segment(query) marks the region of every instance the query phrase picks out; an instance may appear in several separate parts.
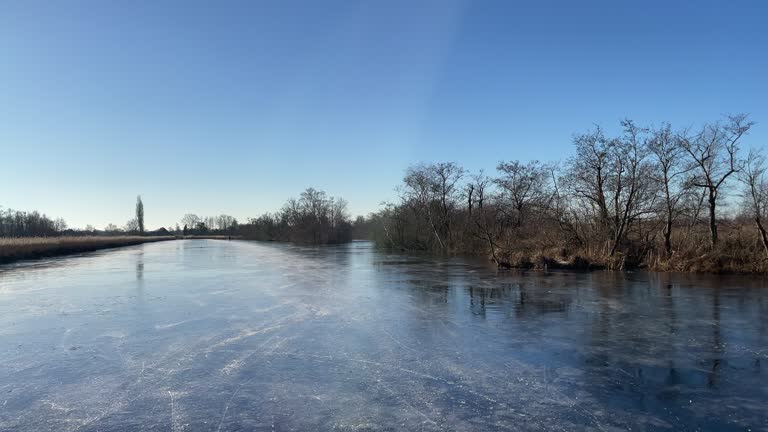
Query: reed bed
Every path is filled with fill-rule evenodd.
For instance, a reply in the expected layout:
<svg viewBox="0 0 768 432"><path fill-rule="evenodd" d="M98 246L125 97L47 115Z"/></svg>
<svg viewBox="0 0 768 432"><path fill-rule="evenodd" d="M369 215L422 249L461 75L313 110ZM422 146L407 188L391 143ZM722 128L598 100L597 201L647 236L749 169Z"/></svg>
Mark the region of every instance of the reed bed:
<svg viewBox="0 0 768 432"><path fill-rule="evenodd" d="M134 245L151 242L171 240L177 238L173 236L150 237L144 236L99 236L65 237L34 237L12 238L0 238L0 263L6 263L14 261L88 252L103 249Z"/></svg>

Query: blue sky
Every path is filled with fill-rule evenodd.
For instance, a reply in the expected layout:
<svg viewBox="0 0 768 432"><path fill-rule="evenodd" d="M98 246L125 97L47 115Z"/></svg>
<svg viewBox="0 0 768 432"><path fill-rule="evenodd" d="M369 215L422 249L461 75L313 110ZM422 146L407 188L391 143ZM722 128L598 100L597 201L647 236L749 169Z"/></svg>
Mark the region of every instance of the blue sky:
<svg viewBox="0 0 768 432"><path fill-rule="evenodd" d="M678 126L695 125L726 113L747 112L758 123L744 145L763 146L768 142L768 3L732 1L530 1L223 1L39 2L26 0L2 2L0 17L0 205L63 217L73 226L123 224L131 217L136 194L143 195L148 227L174 225L187 211L207 215L226 213L242 219L279 208L283 201L311 185L347 199L354 215L376 210L382 200L391 199L406 166L421 161L455 161L470 169L492 169L499 160L522 159L560 160L571 154L571 135L599 124L614 132L623 116L644 124L669 121Z"/></svg>

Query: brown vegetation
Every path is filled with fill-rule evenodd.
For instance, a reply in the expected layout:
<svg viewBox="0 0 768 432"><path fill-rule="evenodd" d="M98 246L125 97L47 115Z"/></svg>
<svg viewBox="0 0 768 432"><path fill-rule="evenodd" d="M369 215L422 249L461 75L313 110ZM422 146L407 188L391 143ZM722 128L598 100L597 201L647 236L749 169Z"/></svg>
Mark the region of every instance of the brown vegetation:
<svg viewBox="0 0 768 432"><path fill-rule="evenodd" d="M93 251L102 249L133 245L150 242L172 240L176 238L172 236L160 237L128 236L85 236L81 237L38 237L16 238L0 238L0 264L25 259L32 259Z"/></svg>
<svg viewBox="0 0 768 432"><path fill-rule="evenodd" d="M501 161L493 177L481 172L471 175L455 163L423 164L409 168L398 191L401 199L365 220L373 239L382 246L399 249L487 255L502 268L602 268L615 269L646 268L656 270L721 272L768 272L768 236L765 223L768 209L768 185L765 159L756 151L745 157L740 142L754 124L741 114L717 122L707 123L698 129L674 131L668 123L658 127L641 127L629 120L621 122L622 134L611 138L600 128L574 136L575 155L561 163Z"/></svg>

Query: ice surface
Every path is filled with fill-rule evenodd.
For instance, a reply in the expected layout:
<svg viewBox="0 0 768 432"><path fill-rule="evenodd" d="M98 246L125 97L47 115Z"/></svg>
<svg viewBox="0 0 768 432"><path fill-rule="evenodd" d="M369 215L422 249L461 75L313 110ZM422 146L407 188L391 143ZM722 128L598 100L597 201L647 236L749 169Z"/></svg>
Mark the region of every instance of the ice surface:
<svg viewBox="0 0 768 432"><path fill-rule="evenodd" d="M190 240L150 244L74 257L0 267L0 431L204 430L497 431L512 430L768 430L768 294L764 279L634 273L498 272L485 262L473 259L399 255L375 251L368 242L318 248L236 241Z"/></svg>

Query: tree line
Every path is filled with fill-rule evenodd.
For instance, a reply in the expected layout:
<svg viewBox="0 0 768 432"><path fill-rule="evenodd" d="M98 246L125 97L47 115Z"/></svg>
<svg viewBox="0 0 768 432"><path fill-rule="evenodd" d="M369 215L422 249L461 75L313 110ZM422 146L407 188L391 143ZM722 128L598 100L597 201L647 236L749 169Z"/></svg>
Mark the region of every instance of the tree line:
<svg viewBox="0 0 768 432"><path fill-rule="evenodd" d="M352 225L345 200L330 196L326 192L308 187L298 198L290 198L278 211L247 219L246 223L240 223L236 218L224 214L211 217L201 217L192 213L185 214L173 232L183 235L219 234L237 236L243 238L267 241L288 241L300 243L321 244L342 243L352 239Z"/></svg>
<svg viewBox="0 0 768 432"><path fill-rule="evenodd" d="M135 217L129 220L122 228L110 223L101 230L97 229L90 224L81 229L70 228L63 218L52 219L47 216L36 211L18 211L11 209L4 210L0 206L0 237L46 237L66 235L77 236L98 234L104 235L141 234L146 233L144 223L144 207L140 196L137 196L135 211Z"/></svg>
<svg viewBox="0 0 768 432"><path fill-rule="evenodd" d="M344 199L330 196L324 191L309 187L296 198L289 198L279 211L272 213L267 212L257 217L248 218L246 222L241 223L234 217L224 214L218 216L202 217L192 213L185 214L181 220L171 232L180 235L225 235L264 241L286 241L313 244L329 244L346 242L352 240L353 226L347 208L347 203Z"/></svg>
<svg viewBox="0 0 768 432"><path fill-rule="evenodd" d="M561 163L517 160L499 162L493 174L471 173L454 162L419 164L408 168L398 189L398 199L360 222L380 245L400 249L486 254L502 266L567 266L590 265L612 268L624 268L644 265L652 268L689 270L707 266L725 269L766 268L768 245L765 226L768 192L765 157L760 151L743 149L742 140L754 124L746 115L733 115L697 128L674 129L668 122L657 126L641 126L630 120L621 121L621 134L609 137L600 127L573 136L574 155Z"/></svg>
<svg viewBox="0 0 768 432"><path fill-rule="evenodd" d="M247 223L238 226L237 234L247 238L272 241L289 241L302 243L323 244L343 243L352 240L352 224L345 199L329 196L325 191L309 188L302 192L298 199L292 198L287 201L280 210L274 213L265 213L255 218L249 218Z"/></svg>
<svg viewBox="0 0 768 432"><path fill-rule="evenodd" d="M326 192L309 187L297 198L290 198L280 210L249 219L244 223L240 223L235 217L225 214L201 217L193 213L185 214L174 228L162 228L150 232L146 230L144 222L145 210L141 196L137 197L134 216L122 228L110 223L101 231L88 224L84 229L69 229L64 219L53 220L36 212L20 212L0 209L0 237L30 237L68 235L106 235L137 234L164 235L173 234L181 236L192 235L226 235L259 240L282 241L317 244L340 243L352 240L352 226L345 199L329 196Z"/></svg>
<svg viewBox="0 0 768 432"><path fill-rule="evenodd" d="M68 229L66 223L62 218L52 219L47 216L36 211L29 212L10 209L2 209L0 206L0 237L28 237L51 236Z"/></svg>
<svg viewBox="0 0 768 432"><path fill-rule="evenodd" d="M227 214L204 217L189 213L173 228L163 229L151 233L186 235L219 234L262 240L323 244L344 242L356 238L371 238L381 246L397 249L486 255L501 266L602 267L618 269L641 266L661 270L715 270L768 271L768 236L765 225L768 214L767 162L761 150L747 150L741 142L755 124L745 115L733 115L693 128L674 128L668 122L657 126L641 126L630 120L622 120L620 133L611 137L600 126L573 136L574 155L560 162L510 160L498 162L494 173L470 172L455 162L423 163L409 167L397 189L398 199L366 217L350 220L346 201L309 187L297 198L289 199L280 210L241 222ZM0 209L0 236L42 236L63 234L92 234L145 233L143 201L138 196L134 216L122 229L110 224L101 232L90 226L73 232L62 219L53 220L36 212L21 212Z"/></svg>
<svg viewBox="0 0 768 432"><path fill-rule="evenodd" d="M201 217L195 214L189 213L183 216L181 222L182 229L179 224L176 224L175 233L185 235L196 235L213 233L233 235L238 228L239 224L236 218L232 216L224 214L216 216Z"/></svg>

